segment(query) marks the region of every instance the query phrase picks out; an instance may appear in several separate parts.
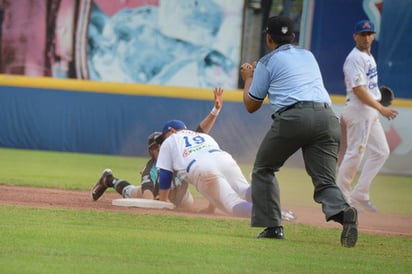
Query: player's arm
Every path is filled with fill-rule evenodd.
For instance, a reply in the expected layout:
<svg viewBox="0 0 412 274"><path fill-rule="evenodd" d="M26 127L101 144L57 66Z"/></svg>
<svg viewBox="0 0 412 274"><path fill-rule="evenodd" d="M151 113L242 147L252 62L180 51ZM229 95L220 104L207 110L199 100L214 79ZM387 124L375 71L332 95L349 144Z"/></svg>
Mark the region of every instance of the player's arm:
<svg viewBox="0 0 412 274"><path fill-rule="evenodd" d="M256 65L256 63L251 64L247 63L243 63L240 68L241 76L244 82L243 97L244 106L249 113L252 113L258 110L262 105L263 101L261 100L254 100L249 94L250 88L252 83L254 72Z"/></svg>
<svg viewBox="0 0 412 274"><path fill-rule="evenodd" d="M150 172L153 167L154 160L150 159L141 173L141 184L142 198L147 199L154 199L154 185L155 185L151 176Z"/></svg>
<svg viewBox="0 0 412 274"><path fill-rule="evenodd" d="M173 177L173 173L170 171L164 169L160 169L159 172L159 200L162 201L168 201L168 197L169 193L172 183Z"/></svg>
<svg viewBox="0 0 412 274"><path fill-rule="evenodd" d="M356 87L352 88L354 94L358 97L361 102L369 106L378 110L382 115L390 120L396 118L397 114L398 116L398 111L394 109L387 107L384 106L374 99L368 91L364 85L361 85Z"/></svg>
<svg viewBox="0 0 412 274"><path fill-rule="evenodd" d="M223 101L222 97L223 93L223 89L221 88L216 88L213 90L214 94L214 106L210 113L201 121L197 129L195 130L198 132L209 133L212 128L214 125L218 115L223 105Z"/></svg>

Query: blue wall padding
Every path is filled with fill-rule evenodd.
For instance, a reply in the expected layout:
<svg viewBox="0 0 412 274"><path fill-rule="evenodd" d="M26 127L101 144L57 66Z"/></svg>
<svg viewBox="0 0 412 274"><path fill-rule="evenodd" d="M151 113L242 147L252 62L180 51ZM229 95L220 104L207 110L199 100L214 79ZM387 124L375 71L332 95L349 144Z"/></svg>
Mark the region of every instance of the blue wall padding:
<svg viewBox="0 0 412 274"><path fill-rule="evenodd" d="M192 129L196 129L199 123L210 111L213 106L212 100L205 100L103 93L71 91L66 90L22 87L0 86L0 147L103 154L134 156L147 156L147 136L154 131L160 131L164 122L170 119L180 119L186 122L187 126ZM261 110L254 114L247 113L241 102L225 102L211 135L220 143L221 147L229 152L240 162L248 162L253 161L257 148L271 122L269 105L264 105Z"/></svg>

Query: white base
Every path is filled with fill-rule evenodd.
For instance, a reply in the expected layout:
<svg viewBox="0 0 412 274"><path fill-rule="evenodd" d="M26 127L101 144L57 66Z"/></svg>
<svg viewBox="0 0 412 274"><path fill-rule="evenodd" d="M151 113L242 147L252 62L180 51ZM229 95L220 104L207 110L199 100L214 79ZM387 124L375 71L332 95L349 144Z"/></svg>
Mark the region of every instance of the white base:
<svg viewBox="0 0 412 274"><path fill-rule="evenodd" d="M112 205L118 206L131 207L149 208L156 209L172 209L175 207L173 203L155 200L148 199L132 198L119 198L121 199L116 199L112 200Z"/></svg>

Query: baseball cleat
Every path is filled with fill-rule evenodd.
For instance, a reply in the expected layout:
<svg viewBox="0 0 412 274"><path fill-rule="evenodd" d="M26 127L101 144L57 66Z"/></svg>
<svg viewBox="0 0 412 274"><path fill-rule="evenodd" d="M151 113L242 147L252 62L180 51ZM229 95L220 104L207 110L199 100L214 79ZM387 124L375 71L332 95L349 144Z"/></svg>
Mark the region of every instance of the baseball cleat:
<svg viewBox="0 0 412 274"><path fill-rule="evenodd" d="M91 191L92 199L95 201L97 201L104 193L109 186L109 184L108 179L112 179L113 177L112 170L110 169L105 169L102 173L101 177L93 187Z"/></svg>
<svg viewBox="0 0 412 274"><path fill-rule="evenodd" d="M349 207L343 211L343 229L341 235L341 242L342 246L350 248L355 246L358 238L358 216L356 208L352 207Z"/></svg>
<svg viewBox="0 0 412 274"><path fill-rule="evenodd" d="M278 226L276 227L268 227L257 236L257 238L261 238L278 239L284 239L284 237L283 226Z"/></svg>
<svg viewBox="0 0 412 274"><path fill-rule="evenodd" d="M295 213L289 210L284 211L284 210L281 211L282 219L282 220L291 221L293 221L297 219Z"/></svg>
<svg viewBox="0 0 412 274"><path fill-rule="evenodd" d="M352 202L355 207L360 209L364 209L367 210L371 212L377 212L378 210L376 206L369 200L359 200L355 198L352 197Z"/></svg>

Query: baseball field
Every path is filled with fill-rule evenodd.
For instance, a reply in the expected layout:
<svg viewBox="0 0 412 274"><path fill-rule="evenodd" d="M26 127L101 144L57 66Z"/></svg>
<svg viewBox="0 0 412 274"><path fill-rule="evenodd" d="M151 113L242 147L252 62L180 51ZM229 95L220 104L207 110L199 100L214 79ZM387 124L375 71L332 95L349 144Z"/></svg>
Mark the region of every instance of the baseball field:
<svg viewBox="0 0 412 274"><path fill-rule="evenodd" d="M302 169L285 168L279 174L283 208L296 212L297 220L284 223L286 240L255 239L261 228L251 228L248 219L230 217L219 211L214 214L206 214L164 210L116 207L111 205L111 200L121 197L110 189L97 203L90 200L89 190L99 177L104 168L110 167L116 176L137 184L146 158L8 149L0 148L0 273L324 273L410 273L412 266L412 211L410 194L412 190L412 177L380 175L376 178L371 189L372 200L380 208L378 213L359 212L359 240L355 248L344 248L340 246L340 226L334 223L326 223L319 205L312 201L312 186L309 178ZM206 206L207 202L195 192L196 204L200 209ZM250 165L241 165L246 176L250 170Z"/></svg>

